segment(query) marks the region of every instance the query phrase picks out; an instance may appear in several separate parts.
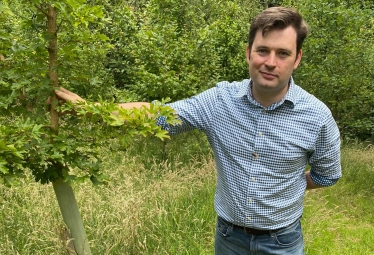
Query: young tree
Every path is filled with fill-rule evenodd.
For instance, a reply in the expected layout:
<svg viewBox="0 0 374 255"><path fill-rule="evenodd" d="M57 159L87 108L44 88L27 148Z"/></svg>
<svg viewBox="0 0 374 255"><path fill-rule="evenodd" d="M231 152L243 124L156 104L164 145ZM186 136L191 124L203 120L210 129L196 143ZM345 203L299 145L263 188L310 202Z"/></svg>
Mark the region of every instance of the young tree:
<svg viewBox="0 0 374 255"><path fill-rule="evenodd" d="M162 139L167 138L168 134L155 124L158 115L166 115L169 121L177 123L173 111L160 103L156 102L149 108L127 110L121 109L113 102L97 104L88 102L80 104L78 109L73 109L71 105L59 106L53 91L62 85L81 92L87 96L95 93L107 99L110 97L111 85L109 76L106 72L102 60L111 47L109 38L98 32L102 26L111 21L103 15L102 6L89 4L82 0L45 1L41 0L20 0L8 6L6 0L0 5L1 19L3 25L0 31L1 38L0 79L1 86L0 93L0 174L5 184L11 184L27 170L31 170L35 180L43 184L52 183L59 204L63 219L75 244L71 247L78 255L91 254L89 245L71 184L89 179L95 184L104 183L109 180L100 172L99 147L108 146L112 140L119 140L123 143L127 143L136 135L154 135ZM74 111L78 117L69 115L60 118L59 112ZM50 108L46 110L45 101L49 95L51 98Z"/></svg>

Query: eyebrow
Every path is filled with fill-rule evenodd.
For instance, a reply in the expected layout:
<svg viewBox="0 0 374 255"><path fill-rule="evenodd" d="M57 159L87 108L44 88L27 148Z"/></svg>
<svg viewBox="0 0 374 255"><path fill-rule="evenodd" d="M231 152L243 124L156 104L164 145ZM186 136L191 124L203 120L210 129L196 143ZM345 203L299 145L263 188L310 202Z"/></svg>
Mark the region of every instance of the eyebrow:
<svg viewBox="0 0 374 255"><path fill-rule="evenodd" d="M285 51L291 53L292 53L292 50L283 48L279 48L281 49L277 49L281 51Z"/></svg>
<svg viewBox="0 0 374 255"><path fill-rule="evenodd" d="M284 48L275 49L278 51L284 51L289 53L292 54L292 50ZM269 49L269 47L261 45L260 45L255 48L256 49Z"/></svg>

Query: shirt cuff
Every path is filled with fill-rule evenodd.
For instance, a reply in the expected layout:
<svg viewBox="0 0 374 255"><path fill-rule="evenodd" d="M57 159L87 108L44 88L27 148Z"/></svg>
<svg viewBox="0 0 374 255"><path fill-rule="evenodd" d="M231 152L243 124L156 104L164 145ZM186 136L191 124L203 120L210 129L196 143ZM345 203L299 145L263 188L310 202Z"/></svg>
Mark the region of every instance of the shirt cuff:
<svg viewBox="0 0 374 255"><path fill-rule="evenodd" d="M166 117L162 116L161 116L157 118L156 124L157 126L161 126L162 129L166 129L167 124L166 119Z"/></svg>
<svg viewBox="0 0 374 255"><path fill-rule="evenodd" d="M321 186L331 186L335 184L340 178L333 179L329 178L328 178L324 176L319 175L312 171L311 170L310 175L311 179L314 184Z"/></svg>

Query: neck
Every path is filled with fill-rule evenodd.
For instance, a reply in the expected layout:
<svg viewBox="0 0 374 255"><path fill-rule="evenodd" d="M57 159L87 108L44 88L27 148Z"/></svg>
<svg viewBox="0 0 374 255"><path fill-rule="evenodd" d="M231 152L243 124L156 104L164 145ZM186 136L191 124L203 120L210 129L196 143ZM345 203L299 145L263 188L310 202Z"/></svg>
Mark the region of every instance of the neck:
<svg viewBox="0 0 374 255"><path fill-rule="evenodd" d="M264 107L266 108L272 105L273 104L281 101L287 93L289 88L289 84L279 91L265 90L259 90L253 87L252 85L251 89L253 98Z"/></svg>

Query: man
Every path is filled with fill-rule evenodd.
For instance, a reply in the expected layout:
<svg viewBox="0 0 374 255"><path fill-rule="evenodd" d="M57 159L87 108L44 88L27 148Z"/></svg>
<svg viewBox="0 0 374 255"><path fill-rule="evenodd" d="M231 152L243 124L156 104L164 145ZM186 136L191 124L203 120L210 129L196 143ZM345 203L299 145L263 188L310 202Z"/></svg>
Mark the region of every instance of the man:
<svg viewBox="0 0 374 255"><path fill-rule="evenodd" d="M320 101L296 85L291 76L300 63L302 55L301 47L308 31L306 24L298 12L292 8L274 7L265 10L256 17L250 25L249 44L246 49L246 58L251 79L233 83L221 82L215 87L188 99L169 104L177 113L183 124L176 126L167 125L162 116L157 123L172 134L176 134L197 128L205 133L214 152L217 174L217 184L214 204L218 216L215 241L215 255L233 255L254 254L258 255L277 254L303 255L303 240L300 221L303 211L304 190L333 185L341 177L340 154L340 137L338 128L328 108ZM79 96L63 89L55 92L60 99L73 101L82 100ZM131 103L120 105L125 108L137 107L148 103ZM312 167L308 173L304 171L308 164Z"/></svg>

